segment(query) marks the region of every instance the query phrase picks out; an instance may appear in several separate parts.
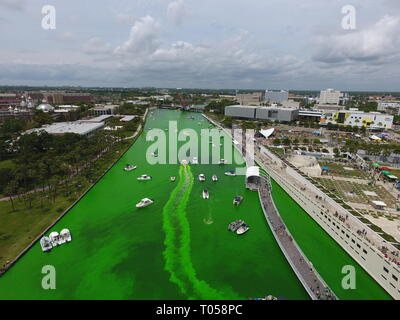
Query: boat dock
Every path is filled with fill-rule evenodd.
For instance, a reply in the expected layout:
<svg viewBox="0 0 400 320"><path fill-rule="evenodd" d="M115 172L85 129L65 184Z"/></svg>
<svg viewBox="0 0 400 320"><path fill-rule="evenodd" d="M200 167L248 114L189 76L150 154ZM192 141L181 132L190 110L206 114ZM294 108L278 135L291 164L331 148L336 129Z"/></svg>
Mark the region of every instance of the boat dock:
<svg viewBox="0 0 400 320"><path fill-rule="evenodd" d="M271 187L268 178L264 177L261 180L261 184L259 190L259 196L263 211L271 230L283 253L297 276L310 296L314 300L337 300L337 298L320 276L299 247L286 227L273 202L271 192Z"/></svg>

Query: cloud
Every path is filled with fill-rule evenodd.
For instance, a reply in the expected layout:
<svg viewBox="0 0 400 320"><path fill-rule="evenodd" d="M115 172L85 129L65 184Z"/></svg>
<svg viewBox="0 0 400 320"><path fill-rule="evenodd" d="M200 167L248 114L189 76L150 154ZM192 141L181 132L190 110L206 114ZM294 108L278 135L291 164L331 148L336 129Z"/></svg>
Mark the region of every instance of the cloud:
<svg viewBox="0 0 400 320"><path fill-rule="evenodd" d="M27 4L27 0L0 0L0 7L3 7L7 9L15 10L20 11L24 10Z"/></svg>
<svg viewBox="0 0 400 320"><path fill-rule="evenodd" d="M112 46L99 38L91 38L83 45L83 49L84 53L89 54L97 55L98 54L108 54L112 52Z"/></svg>
<svg viewBox="0 0 400 320"><path fill-rule="evenodd" d="M123 44L115 49L115 53L119 55L133 54L137 55L141 55L153 52L156 47L157 47L156 40L160 26L158 22L156 22L154 18L148 15L137 20L131 29L129 37Z"/></svg>
<svg viewBox="0 0 400 320"><path fill-rule="evenodd" d="M368 28L352 31L342 31L341 33L330 36L322 35L316 38L316 44L317 50L313 57L314 61L326 63L337 63L341 64L346 63L366 62L370 63L383 64L392 62L394 58L398 56L400 48L400 17L386 16Z"/></svg>
<svg viewBox="0 0 400 320"><path fill-rule="evenodd" d="M185 5L184 0L174 0L176 1L172 2L168 5L167 12L167 20L176 25L181 25L187 13L187 10Z"/></svg>

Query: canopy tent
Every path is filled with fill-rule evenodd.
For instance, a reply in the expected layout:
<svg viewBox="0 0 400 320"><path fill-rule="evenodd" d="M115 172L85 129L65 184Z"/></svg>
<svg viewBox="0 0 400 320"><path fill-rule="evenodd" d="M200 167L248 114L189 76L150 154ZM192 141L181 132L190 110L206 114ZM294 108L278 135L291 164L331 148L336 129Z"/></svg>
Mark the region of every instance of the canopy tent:
<svg viewBox="0 0 400 320"><path fill-rule="evenodd" d="M261 130L259 131L260 133L261 134L267 139L273 134L275 130L274 128L272 128L265 130Z"/></svg>
<svg viewBox="0 0 400 320"><path fill-rule="evenodd" d="M372 166L375 167L379 167L382 166L378 163L373 163Z"/></svg>
<svg viewBox="0 0 400 320"><path fill-rule="evenodd" d="M391 174L391 172L389 171L384 170L380 172L382 173L382 174L386 176L392 175Z"/></svg>
<svg viewBox="0 0 400 320"><path fill-rule="evenodd" d="M398 179L398 177L394 175L388 175L387 177L391 179L396 180Z"/></svg>
<svg viewBox="0 0 400 320"><path fill-rule="evenodd" d="M381 201L372 201L373 204L378 207L385 207L387 206L385 202Z"/></svg>
<svg viewBox="0 0 400 320"><path fill-rule="evenodd" d="M384 170L388 171L391 169L389 168L384 166L380 166L379 169L380 170Z"/></svg>
<svg viewBox="0 0 400 320"><path fill-rule="evenodd" d="M322 169L324 171L329 171L330 170L329 167L325 166L323 166Z"/></svg>

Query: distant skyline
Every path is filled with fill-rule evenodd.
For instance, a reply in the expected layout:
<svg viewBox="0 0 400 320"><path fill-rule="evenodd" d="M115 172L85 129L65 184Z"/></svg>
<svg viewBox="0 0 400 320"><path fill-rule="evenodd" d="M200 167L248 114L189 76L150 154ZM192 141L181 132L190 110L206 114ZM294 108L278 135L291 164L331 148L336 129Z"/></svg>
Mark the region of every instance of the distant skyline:
<svg viewBox="0 0 400 320"><path fill-rule="evenodd" d="M0 85L112 87L167 87L171 88L246 89L268 88L292 90L319 90L329 88L345 91L371 91L394 92L400 91L400 0L334 0L330 1L310 0L249 0L245 1L235 0L204 1L186 0L79 0L60 1L50 0L0 0L0 27L3 31L0 35ZM43 5L53 5L56 10L56 30L44 30L41 26ZM343 16L342 7L346 5L353 5L356 10L356 30L344 30L341 25Z"/></svg>

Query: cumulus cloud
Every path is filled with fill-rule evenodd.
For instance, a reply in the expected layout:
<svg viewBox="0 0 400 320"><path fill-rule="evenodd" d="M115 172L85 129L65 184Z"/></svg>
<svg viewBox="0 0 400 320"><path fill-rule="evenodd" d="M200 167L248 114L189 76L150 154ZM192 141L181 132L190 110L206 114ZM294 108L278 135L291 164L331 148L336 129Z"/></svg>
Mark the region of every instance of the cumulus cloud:
<svg viewBox="0 0 400 320"><path fill-rule="evenodd" d="M211 81L223 84L233 79L238 82L250 83L261 80L266 77L272 77L279 74L290 74L303 67L303 61L288 55L278 56L256 53L251 50L249 33L244 31L222 42L197 45L186 41L177 41L167 44L160 42L161 32L156 21L150 17L146 17L139 20L132 29L128 40L114 50L122 74L127 71L127 77L131 74L140 75L143 79L157 76L157 80L172 81L180 82L182 86L191 82L206 85Z"/></svg>
<svg viewBox="0 0 400 320"><path fill-rule="evenodd" d="M329 36L319 36L316 40L316 45L317 51L312 58L316 61L327 63L344 63L365 62L381 64L390 62L396 56L398 56L400 48L400 17L385 16L372 26L354 31L342 31L342 33Z"/></svg>
<svg viewBox="0 0 400 320"><path fill-rule="evenodd" d="M157 47L156 40L160 26L158 22L156 22L154 18L148 15L137 20L131 29L129 37L127 41L126 41L115 49L115 53L120 55L133 54L140 55L153 52L156 47Z"/></svg>
<svg viewBox="0 0 400 320"><path fill-rule="evenodd" d="M187 13L187 11L184 0L175 0L168 5L167 12L167 17L170 22L177 25L181 25Z"/></svg>

